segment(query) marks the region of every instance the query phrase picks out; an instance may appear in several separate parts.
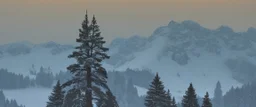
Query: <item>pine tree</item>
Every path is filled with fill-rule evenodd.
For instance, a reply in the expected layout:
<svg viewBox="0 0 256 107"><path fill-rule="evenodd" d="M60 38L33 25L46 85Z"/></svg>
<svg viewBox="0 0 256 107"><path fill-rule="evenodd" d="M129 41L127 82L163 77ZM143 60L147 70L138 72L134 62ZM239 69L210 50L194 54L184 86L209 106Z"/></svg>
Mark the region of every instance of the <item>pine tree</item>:
<svg viewBox="0 0 256 107"><path fill-rule="evenodd" d="M173 104L172 99L170 93L170 91L169 88L166 94L166 106L164 107L173 107Z"/></svg>
<svg viewBox="0 0 256 107"><path fill-rule="evenodd" d="M106 70L102 67L101 63L104 59L108 59L110 57L105 53L109 50L102 45L105 43L101 34L99 27L96 20L95 16L94 15L91 24L89 24L88 16L86 11L85 19L82 24L82 28L80 29L79 30L79 38L75 41L80 44L80 45L75 48L76 50L70 56L69 54L69 58L73 58L77 60L77 63L70 65L70 66L66 68L73 74L73 78L69 81L63 84L63 87L71 86L75 89L76 89L82 92L79 93L85 93L83 94L78 96L77 100L82 99L80 98L78 97L84 97L86 98L81 98L83 99L86 106L87 107L92 107L92 100L95 99L104 99L102 98L94 98L100 96L95 96L96 92L101 92L99 91L94 91L99 88L110 91L109 87L107 85L107 74ZM104 92L100 93L97 94L107 94Z"/></svg>
<svg viewBox="0 0 256 107"><path fill-rule="evenodd" d="M212 106L209 96L208 92L206 92L206 95L204 97L202 107L212 107Z"/></svg>
<svg viewBox="0 0 256 107"><path fill-rule="evenodd" d="M172 99L172 107L177 107L176 101L174 97Z"/></svg>
<svg viewBox="0 0 256 107"><path fill-rule="evenodd" d="M216 87L214 91L214 95L213 102L215 103L213 103L215 107L223 107L223 98L222 94L221 85L219 81L218 81L216 85Z"/></svg>
<svg viewBox="0 0 256 107"><path fill-rule="evenodd" d="M107 91L106 94L106 104L105 102L106 105L102 107L119 107L116 101L116 99L114 95L113 95L111 91Z"/></svg>
<svg viewBox="0 0 256 107"><path fill-rule="evenodd" d="M98 106L96 107L119 107L118 103L116 102L116 98L115 97L112 93L111 91L107 91L105 95L103 92L101 92L99 88L96 90L94 91L100 91L95 93L97 93L96 96L100 96L101 97L97 97L100 99L97 99L96 105Z"/></svg>
<svg viewBox="0 0 256 107"><path fill-rule="evenodd" d="M5 102L6 99L4 94L2 90L0 90L0 107L4 106Z"/></svg>
<svg viewBox="0 0 256 107"><path fill-rule="evenodd" d="M164 107L166 104L166 91L165 93L163 82L161 81L159 75L158 77L158 72L155 77L151 83L150 86L149 91L148 89L147 94L146 96L144 105L147 107Z"/></svg>
<svg viewBox="0 0 256 107"><path fill-rule="evenodd" d="M62 88L59 81L58 81L55 87L54 88L52 94L51 92L51 96L49 96L49 102L47 102L47 107L61 107L63 103L64 97L64 91L62 91Z"/></svg>
<svg viewBox="0 0 256 107"><path fill-rule="evenodd" d="M77 95L80 95L77 93L80 93L80 91L75 89L70 89L72 90L68 90L64 98L63 104L62 107L74 107L72 106L77 104L77 100L76 99Z"/></svg>
<svg viewBox="0 0 256 107"><path fill-rule="evenodd" d="M199 107L199 106L196 93L194 88L193 87L192 82L186 92L186 95L183 96L182 105L182 107Z"/></svg>

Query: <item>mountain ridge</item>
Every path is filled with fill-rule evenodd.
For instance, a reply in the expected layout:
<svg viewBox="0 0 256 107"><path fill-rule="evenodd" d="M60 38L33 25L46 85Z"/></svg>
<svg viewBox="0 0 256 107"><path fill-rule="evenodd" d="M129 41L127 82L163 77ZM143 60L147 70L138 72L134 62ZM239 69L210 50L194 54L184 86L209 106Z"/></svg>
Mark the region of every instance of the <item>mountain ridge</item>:
<svg viewBox="0 0 256 107"><path fill-rule="evenodd" d="M123 71L128 68L135 69L151 69L153 73L158 72L162 78L167 88L171 89L175 97L181 98L185 90L191 81L194 84L196 89L200 92L199 95L203 96L207 90L211 95L218 80L223 84L223 92L227 92L232 86L236 87L253 80L256 76L254 69L256 66L256 37L255 39L256 32L255 28L248 28L248 30L244 32L234 32L231 27L222 26L214 30L211 30L203 27L199 24L193 21L188 20L180 23L171 20L167 26L162 26L153 31L152 35L148 37L142 37L137 35L127 38L120 38L114 39L109 46L110 50L108 54L112 57L103 63L103 66L109 71ZM25 44L20 46L25 47L21 52L14 52L14 55L6 55L6 51L2 52L2 58L0 58L0 68L7 68L10 72L21 73L29 75L29 70L33 64L37 70L40 66L47 67L51 67L52 72L66 71L66 67L70 64L76 61L66 57L73 52L73 45L64 46L54 42L48 42L40 45L33 45L34 48L29 48ZM28 48L30 51L24 54ZM10 50L15 50L15 48L11 48ZM177 83L180 85L176 87Z"/></svg>

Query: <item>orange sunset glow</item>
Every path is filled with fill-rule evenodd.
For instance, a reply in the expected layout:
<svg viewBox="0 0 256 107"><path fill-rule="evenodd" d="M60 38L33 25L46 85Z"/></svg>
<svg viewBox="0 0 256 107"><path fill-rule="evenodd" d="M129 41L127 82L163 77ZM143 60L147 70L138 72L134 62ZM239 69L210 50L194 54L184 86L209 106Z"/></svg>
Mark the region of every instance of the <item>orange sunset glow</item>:
<svg viewBox="0 0 256 107"><path fill-rule="evenodd" d="M0 34L4 38L0 40L3 43L24 39L28 39L35 42L44 41L55 40L59 42L73 42L69 39L76 36L77 32L86 9L87 9L89 13L94 14L98 16L98 20L104 35L108 42L117 36L128 37L133 35L150 36L157 27L168 24L172 20L179 22L185 20L192 20L197 22L203 26L208 28L215 29L222 25L227 25L231 27L236 31L245 31L250 27L256 27L256 17L255 10L256 0L0 0L0 13L1 15L0 20L1 28ZM62 40L56 40L60 35ZM23 36L17 36L19 32Z"/></svg>

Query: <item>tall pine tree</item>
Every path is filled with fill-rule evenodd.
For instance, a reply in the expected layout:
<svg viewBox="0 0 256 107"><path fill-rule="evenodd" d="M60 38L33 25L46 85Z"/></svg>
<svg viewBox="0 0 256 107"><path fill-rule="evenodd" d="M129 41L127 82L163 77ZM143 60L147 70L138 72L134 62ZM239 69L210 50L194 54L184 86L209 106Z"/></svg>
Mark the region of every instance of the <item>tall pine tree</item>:
<svg viewBox="0 0 256 107"><path fill-rule="evenodd" d="M192 83L190 83L190 85L186 92L186 95L183 96L182 103L182 107L199 107L199 106L196 93L194 88L193 87Z"/></svg>
<svg viewBox="0 0 256 107"><path fill-rule="evenodd" d="M113 96L112 92L108 91L106 93L106 97L105 102L106 102L104 106L101 107L119 107L116 101L116 99L114 95Z"/></svg>
<svg viewBox="0 0 256 107"><path fill-rule="evenodd" d="M144 105L147 107L162 107L166 106L166 91L165 93L163 82L161 81L159 75L158 77L158 72L150 85L150 87L147 92L147 95L146 96Z"/></svg>
<svg viewBox="0 0 256 107"><path fill-rule="evenodd" d="M214 107L223 107L223 98L222 94L221 85L219 81L218 81L216 85L216 87L214 91L214 96L213 101Z"/></svg>
<svg viewBox="0 0 256 107"><path fill-rule="evenodd" d="M96 90L94 90L98 92L96 92L96 96L98 96L97 102L96 103L97 107L119 107L119 106L114 95L113 95L111 91L107 91L105 95L103 92L101 92L99 88Z"/></svg>
<svg viewBox="0 0 256 107"><path fill-rule="evenodd" d="M75 41L80 44L80 45L75 48L76 50L70 56L69 54L69 58L73 58L77 60L77 62L75 63L66 68L73 74L73 78L69 81L63 84L64 87L71 86L75 89L80 91L81 95L77 95L76 101L77 100L85 100L83 105L86 105L86 107L92 107L93 105L93 99L104 99L102 98L95 98L99 96L95 96L96 92L100 92L98 91L94 91L100 88L103 94L107 94L106 93L102 91L108 90L109 92L110 90L107 85L107 74L106 70L102 67L101 63L104 59L108 59L110 57L105 53L109 50L103 46L105 42L102 37L101 34L99 27L96 20L95 16L94 15L91 24L89 24L87 12L86 11L85 19L82 24L82 27L83 28L79 29L79 38Z"/></svg>
<svg viewBox="0 0 256 107"><path fill-rule="evenodd" d="M49 102L47 102L47 106L45 107L61 107L63 103L64 97L64 91L62 91L62 88L59 81L58 81L55 87L54 88L52 94L51 92L51 96L49 96Z"/></svg>
<svg viewBox="0 0 256 107"><path fill-rule="evenodd" d="M78 100L74 100L78 97L76 96L79 95L80 91L75 89L70 89L72 90L68 90L64 98L63 104L62 107L73 107L73 105L78 105L82 103L84 104L82 101L86 101L84 100L80 101L82 102L77 102L80 100L76 101Z"/></svg>
<svg viewBox="0 0 256 107"><path fill-rule="evenodd" d="M174 97L172 99L172 107L177 107L176 101Z"/></svg>
<svg viewBox="0 0 256 107"><path fill-rule="evenodd" d="M206 95L204 97L202 107L212 107L212 104L210 100L208 92L206 92Z"/></svg>
<svg viewBox="0 0 256 107"><path fill-rule="evenodd" d="M173 107L173 104L170 92L169 88L166 94L166 106L164 107Z"/></svg>
<svg viewBox="0 0 256 107"><path fill-rule="evenodd" d="M6 99L4 94L2 90L0 90L0 107L3 107L5 103L5 101Z"/></svg>

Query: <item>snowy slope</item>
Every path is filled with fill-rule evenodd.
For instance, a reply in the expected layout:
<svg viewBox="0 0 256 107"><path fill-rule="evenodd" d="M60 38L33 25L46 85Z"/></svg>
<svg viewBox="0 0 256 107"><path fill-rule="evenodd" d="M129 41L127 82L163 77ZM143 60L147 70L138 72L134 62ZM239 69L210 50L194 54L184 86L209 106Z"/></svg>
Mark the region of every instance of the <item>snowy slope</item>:
<svg viewBox="0 0 256 107"><path fill-rule="evenodd" d="M51 93L52 89L42 88L31 88L29 89L10 90L3 90L5 95L8 99L15 99L19 105L20 104L25 105L27 107L46 107L46 102L48 101L48 97Z"/></svg>
<svg viewBox="0 0 256 107"><path fill-rule="evenodd" d="M41 66L45 68L51 67L52 72L59 72L60 70L65 71L67 66L72 63L74 62L74 60L67 57L71 52L72 54L72 48L68 47L63 47L63 50L65 51L61 52L61 51L57 54L53 54L53 52L57 50L62 48L62 47L56 46L51 42L43 44L35 45L30 46L30 52L26 54L12 55L11 55L6 52L2 58L0 58L0 68L6 68L11 72L18 73L22 74L29 75L29 71L32 67L33 64L35 69L35 70L39 71L39 69ZM9 44L4 46L7 47L14 45L12 44ZM3 52L5 52L3 48Z"/></svg>
<svg viewBox="0 0 256 107"><path fill-rule="evenodd" d="M134 85L135 88L137 89L139 97L140 96L145 96L147 92L147 89L139 86Z"/></svg>
<svg viewBox="0 0 256 107"><path fill-rule="evenodd" d="M135 54L136 58L133 60L126 63L122 66L117 69L121 71L126 69L127 68L138 68L142 69L145 68L149 68L154 72L159 72L161 79L163 80L166 87L171 90L173 96L177 97L177 100L181 100L182 95L184 95L185 91L188 87L191 82L193 83L199 96L203 96L207 90L211 95L213 95L213 91L218 80L219 81L221 82L223 86L222 85L223 92L224 92L228 91L231 87L232 86L241 86L241 83L238 82L232 78L231 73L223 63L223 59L218 57L218 56L211 55L211 54L203 56L199 58L194 58L190 60L189 64L185 65L180 65L168 58L163 58L159 60L158 59L157 57L163 46L167 42L165 38L161 37L157 39L151 44L158 44L156 45L152 45L152 47L142 52L139 52ZM150 53L151 54L146 54L146 53ZM181 75L179 76L176 75ZM146 92L141 92L144 93Z"/></svg>
<svg viewBox="0 0 256 107"><path fill-rule="evenodd" d="M256 28L249 28L247 32L235 32L227 26L222 26L215 30L208 29L201 26L197 23L192 21L185 21L180 23L172 21L168 25L157 28L147 40L138 38L138 42L142 42L143 44L136 43L130 44L125 44L122 41L122 45L126 45L127 48L134 48L134 50L128 51L121 48L125 47L117 47L118 41L115 41L115 46L112 48L119 50L112 54L113 55L125 56L123 57L118 57L119 60L113 59L117 61L125 59L124 63L119 65L114 65L115 70L123 71L128 68L140 69L147 68L151 69L154 73L158 72L165 84L166 88L170 89L173 95L180 99L191 82L193 83L199 96L203 96L207 90L212 95L217 81L220 81L222 85L222 89L225 94L232 86L236 87L248 82L256 78L256 73L254 70L256 66L255 42ZM125 42L130 41L128 38Z"/></svg>

